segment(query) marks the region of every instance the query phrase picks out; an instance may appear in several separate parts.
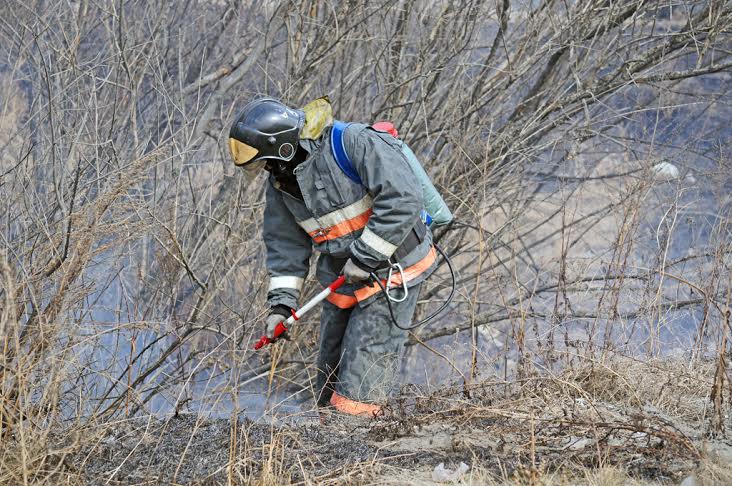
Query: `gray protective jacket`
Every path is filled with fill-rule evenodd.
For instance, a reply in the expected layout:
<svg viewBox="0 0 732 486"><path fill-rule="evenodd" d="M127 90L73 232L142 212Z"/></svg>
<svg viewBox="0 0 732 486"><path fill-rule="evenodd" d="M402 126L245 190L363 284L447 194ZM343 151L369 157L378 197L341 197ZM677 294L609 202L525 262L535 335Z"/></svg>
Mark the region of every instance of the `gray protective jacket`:
<svg viewBox="0 0 732 486"><path fill-rule="evenodd" d="M313 250L322 254L317 263L317 278L324 287L336 279L347 259L352 256L364 265L379 269L377 274L386 279L388 262L397 253L408 287L417 285L430 275L437 264L430 230L424 226L419 216L424 206L419 183L400 149L400 141L385 133L379 132L363 124L351 124L344 132L344 146L364 185L356 184L342 172L332 154L330 138L331 127L326 127L319 139L299 141L309 154L305 161L296 167L294 173L303 196L303 201L279 189L277 182L270 176L267 188L263 233L267 251L267 267L270 279L268 302L271 307L280 304L296 309L301 288L309 268L309 259ZM346 284L329 301L345 309L358 303L362 307L382 295L377 284ZM393 285L401 283L397 276Z"/></svg>

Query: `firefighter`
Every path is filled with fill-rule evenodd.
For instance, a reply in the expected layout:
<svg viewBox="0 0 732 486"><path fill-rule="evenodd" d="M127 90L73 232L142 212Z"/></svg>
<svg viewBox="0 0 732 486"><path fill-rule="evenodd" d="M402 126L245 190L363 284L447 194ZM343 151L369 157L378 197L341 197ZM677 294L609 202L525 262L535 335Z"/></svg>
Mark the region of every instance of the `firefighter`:
<svg viewBox="0 0 732 486"><path fill-rule="evenodd" d="M372 273L384 282L390 270L396 282L407 287L390 290L392 310L397 321L404 327L412 320L420 285L435 269L436 257L431 234L419 215L424 206L420 185L393 137L363 124L349 124L342 137L343 145L363 183L354 183L338 165L331 146L332 112L328 98L319 99L300 110L291 108L272 98L261 98L250 102L237 117L230 129L229 147L235 164L251 174L265 169L268 173L263 228L263 236L267 251L266 264L269 276L268 299L270 313L266 320L266 335L271 338L276 325L290 315L297 304L313 251L319 253L316 276L321 285L326 286L343 273L347 283L330 296L322 309L316 389L318 405L354 415L377 415L389 393L397 386L400 353L407 333L394 325L384 292L371 277Z"/></svg>

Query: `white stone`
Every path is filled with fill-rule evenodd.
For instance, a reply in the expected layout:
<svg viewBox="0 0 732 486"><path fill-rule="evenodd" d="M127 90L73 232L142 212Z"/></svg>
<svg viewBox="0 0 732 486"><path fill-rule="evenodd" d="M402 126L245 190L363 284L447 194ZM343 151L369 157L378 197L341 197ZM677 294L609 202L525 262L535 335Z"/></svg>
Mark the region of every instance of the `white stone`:
<svg viewBox="0 0 732 486"><path fill-rule="evenodd" d="M658 179L665 180L671 180L679 178L679 169L674 165L670 163L666 162L662 162L653 166L653 170L655 173Z"/></svg>
<svg viewBox="0 0 732 486"><path fill-rule="evenodd" d="M570 437L570 443L564 449L577 450L581 450L590 445L594 443L594 440L589 438L584 438Z"/></svg>
<svg viewBox="0 0 732 486"><path fill-rule="evenodd" d="M432 480L438 482L452 482L460 480L461 478L470 468L468 465L461 461L458 467L455 471L448 469L444 468L444 463L439 463L434 469L432 473Z"/></svg>
<svg viewBox="0 0 732 486"><path fill-rule="evenodd" d="M680 484L680 486L699 486L699 482L693 473L692 475L687 476Z"/></svg>

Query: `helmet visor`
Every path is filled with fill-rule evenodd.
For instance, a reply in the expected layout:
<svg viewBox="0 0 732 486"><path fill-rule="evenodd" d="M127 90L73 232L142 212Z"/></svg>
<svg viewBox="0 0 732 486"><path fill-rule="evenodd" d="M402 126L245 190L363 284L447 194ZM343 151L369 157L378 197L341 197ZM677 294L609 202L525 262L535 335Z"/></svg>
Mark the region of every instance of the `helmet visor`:
<svg viewBox="0 0 732 486"><path fill-rule="evenodd" d="M229 146L232 157L236 166L241 166L252 160L258 153L257 149L240 141L230 137L229 142Z"/></svg>

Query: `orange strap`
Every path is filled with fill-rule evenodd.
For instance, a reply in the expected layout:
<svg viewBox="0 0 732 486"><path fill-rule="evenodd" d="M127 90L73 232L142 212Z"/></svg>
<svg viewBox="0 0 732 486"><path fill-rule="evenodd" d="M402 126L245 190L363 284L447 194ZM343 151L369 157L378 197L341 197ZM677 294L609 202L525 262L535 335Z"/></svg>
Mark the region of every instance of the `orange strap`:
<svg viewBox="0 0 732 486"><path fill-rule="evenodd" d="M349 234L364 228L367 224L373 212L372 208L353 218L341 222L330 227L317 230L309 233L314 242L319 244L329 240L332 240Z"/></svg>
<svg viewBox="0 0 732 486"><path fill-rule="evenodd" d="M392 275L391 286L400 286L402 283L402 274L405 281L408 282L414 279L432 266L436 259L436 250L432 246L426 256L416 263L408 268L404 269L402 273L396 273ZM368 286L358 289L354 292L355 298L360 302L383 290L380 286L375 282ZM382 279L381 283L385 288L387 284L385 279Z"/></svg>
<svg viewBox="0 0 732 486"><path fill-rule="evenodd" d="M343 309L349 309L355 306L358 302L356 297L347 295L340 294L333 292L327 296L326 300L337 307Z"/></svg>
<svg viewBox="0 0 732 486"><path fill-rule="evenodd" d="M381 406L355 401L334 392L331 398L330 403L340 412L352 415L374 417L381 415L382 411Z"/></svg>
<svg viewBox="0 0 732 486"><path fill-rule="evenodd" d="M333 292L327 296L326 300L337 307L343 309L349 309L355 306L359 302L364 300L382 291L378 284L374 283L370 286L365 286L355 291L353 296L341 294ZM429 269L436 259L436 252L433 246L424 258L413 265L403 270L404 279L408 282L412 280L428 269ZM397 273L392 276L392 286L397 286L402 284L402 274ZM386 286L386 281L382 278L382 285Z"/></svg>

